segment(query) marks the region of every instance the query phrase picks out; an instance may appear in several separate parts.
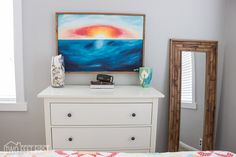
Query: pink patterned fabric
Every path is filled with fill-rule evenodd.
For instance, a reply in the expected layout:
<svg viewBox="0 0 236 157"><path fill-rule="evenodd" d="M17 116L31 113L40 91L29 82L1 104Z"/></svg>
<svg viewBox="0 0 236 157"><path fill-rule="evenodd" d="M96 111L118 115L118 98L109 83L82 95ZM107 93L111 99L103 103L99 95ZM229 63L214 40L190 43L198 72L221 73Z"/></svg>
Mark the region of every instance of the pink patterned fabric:
<svg viewBox="0 0 236 157"><path fill-rule="evenodd" d="M224 151L208 151L190 152L175 152L169 153L171 152L165 153L131 153L111 152L90 152L70 151L56 150L53 150L49 151L42 151L22 152L0 152L0 157L236 157L236 154L230 152Z"/></svg>

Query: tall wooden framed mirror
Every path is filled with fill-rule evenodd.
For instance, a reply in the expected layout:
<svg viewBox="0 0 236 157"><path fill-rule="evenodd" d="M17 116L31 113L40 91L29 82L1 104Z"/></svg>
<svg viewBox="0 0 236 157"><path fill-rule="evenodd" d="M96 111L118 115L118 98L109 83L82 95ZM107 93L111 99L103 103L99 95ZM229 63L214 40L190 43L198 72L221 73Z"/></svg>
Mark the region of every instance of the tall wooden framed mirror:
<svg viewBox="0 0 236 157"><path fill-rule="evenodd" d="M217 66L217 41L186 40L170 39L170 63L169 72L170 86L169 104L169 126L168 149L169 152L178 151L210 150L214 149L214 127L215 119L216 97Z"/></svg>

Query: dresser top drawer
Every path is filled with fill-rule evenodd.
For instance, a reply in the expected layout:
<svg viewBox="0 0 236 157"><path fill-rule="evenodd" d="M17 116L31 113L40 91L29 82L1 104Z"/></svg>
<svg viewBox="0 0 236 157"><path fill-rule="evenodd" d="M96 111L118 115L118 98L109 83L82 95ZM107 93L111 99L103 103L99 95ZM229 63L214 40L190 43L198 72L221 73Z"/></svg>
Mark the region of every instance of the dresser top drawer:
<svg viewBox="0 0 236 157"><path fill-rule="evenodd" d="M71 104L67 103L69 104L51 104L51 124L54 125L127 125L149 125L151 124L152 114L152 105L151 103L143 104Z"/></svg>

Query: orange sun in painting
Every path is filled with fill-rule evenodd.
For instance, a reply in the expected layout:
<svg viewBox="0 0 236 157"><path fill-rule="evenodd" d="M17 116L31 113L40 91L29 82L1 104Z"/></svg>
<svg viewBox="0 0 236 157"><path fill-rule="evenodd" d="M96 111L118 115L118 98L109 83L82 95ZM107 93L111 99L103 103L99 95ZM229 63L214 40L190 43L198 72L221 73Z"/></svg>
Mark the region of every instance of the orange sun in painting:
<svg viewBox="0 0 236 157"><path fill-rule="evenodd" d="M124 29L109 25L94 25L90 26L87 26L79 28L67 30L65 33L63 33L64 38L79 38L77 39L84 38L92 38L101 39L110 38L114 39L125 38L136 38L136 35L133 33Z"/></svg>

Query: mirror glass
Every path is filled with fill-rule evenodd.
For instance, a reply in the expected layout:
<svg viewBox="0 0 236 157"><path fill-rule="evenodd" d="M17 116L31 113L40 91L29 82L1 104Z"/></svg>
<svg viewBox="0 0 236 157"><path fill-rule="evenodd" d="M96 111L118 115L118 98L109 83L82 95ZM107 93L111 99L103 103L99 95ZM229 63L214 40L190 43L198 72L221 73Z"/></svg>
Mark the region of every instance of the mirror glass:
<svg viewBox="0 0 236 157"><path fill-rule="evenodd" d="M202 52L198 52L182 51L182 55L181 82L181 111L180 128L180 132L179 151L193 151L202 150L203 129L204 123L204 118L205 84L206 60L206 53Z"/></svg>

